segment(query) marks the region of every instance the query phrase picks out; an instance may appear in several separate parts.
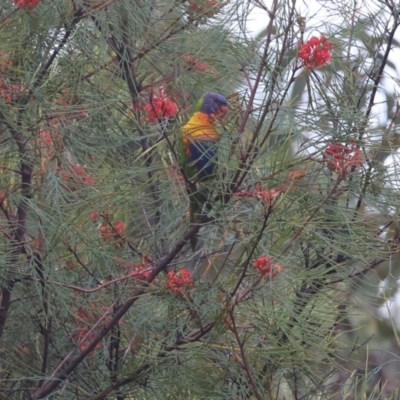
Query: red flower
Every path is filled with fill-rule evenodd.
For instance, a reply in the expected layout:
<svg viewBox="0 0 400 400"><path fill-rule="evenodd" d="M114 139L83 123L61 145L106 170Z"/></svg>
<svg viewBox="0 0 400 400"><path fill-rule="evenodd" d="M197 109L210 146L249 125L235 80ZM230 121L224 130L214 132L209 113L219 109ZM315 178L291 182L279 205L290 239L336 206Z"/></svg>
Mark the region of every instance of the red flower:
<svg viewBox="0 0 400 400"><path fill-rule="evenodd" d="M361 156L361 152L354 141L348 145L344 145L339 143L328 145L323 155L328 168L337 172L343 177L358 167L362 164Z"/></svg>
<svg viewBox="0 0 400 400"><path fill-rule="evenodd" d="M13 0L14 4L15 4L21 8L32 8L36 6L39 2L39 0Z"/></svg>
<svg viewBox="0 0 400 400"><path fill-rule="evenodd" d="M119 234L123 231L125 227L125 223L121 221L118 221L113 224L113 226L114 230Z"/></svg>
<svg viewBox="0 0 400 400"><path fill-rule="evenodd" d="M85 168L77 164L70 167L71 172L65 172L61 173L61 178L70 185L67 187L72 191L77 190L76 183L79 183L87 185L91 185L95 183L95 178L88 173Z"/></svg>
<svg viewBox="0 0 400 400"><path fill-rule="evenodd" d="M3 97L6 102L8 103L12 103L15 99L15 98L18 94L18 93L26 91L26 88L20 85L10 85L4 78L0 78L0 97Z"/></svg>
<svg viewBox="0 0 400 400"><path fill-rule="evenodd" d="M195 69L204 72L210 72L216 74L214 75L218 75L216 70L208 65L209 64L202 63L199 59L192 56L188 54L184 54L182 57L185 62L187 63L190 68L191 69Z"/></svg>
<svg viewBox="0 0 400 400"><path fill-rule="evenodd" d="M189 8L190 12L197 14L202 14L206 16L211 16L213 15L212 10L214 8L218 9L216 11L224 5L225 4L221 4L219 8L218 6L218 2L215 0L208 0L204 1L196 1L198 2L190 1L189 4Z"/></svg>
<svg viewBox="0 0 400 400"><path fill-rule="evenodd" d="M77 325L77 333L72 336L74 342L79 346L80 350L85 350L96 335L98 331L98 329L91 330L92 326L100 317L104 316L103 314L107 313L107 307L100 307L94 302L90 303L91 309L84 306L78 309L75 315L78 320ZM102 348L102 343L100 342L96 344L94 350ZM105 324L112 318L107 316L104 320ZM93 355L93 351L88 354Z"/></svg>
<svg viewBox="0 0 400 400"><path fill-rule="evenodd" d="M40 140L40 144L42 147L53 146L53 140L51 135L48 131L42 130L39 131Z"/></svg>
<svg viewBox="0 0 400 400"><path fill-rule="evenodd" d="M303 170L296 170L294 171L290 171L288 174L288 180L292 182L296 181L300 181L301 180L307 175L307 171Z"/></svg>
<svg viewBox="0 0 400 400"><path fill-rule="evenodd" d="M190 272L186 269L182 269L176 273L170 270L167 275L167 286L170 291L176 294L183 294L185 288L193 287L194 284Z"/></svg>
<svg viewBox="0 0 400 400"><path fill-rule="evenodd" d="M272 264L272 257L269 257L265 255L261 255L254 263L254 267L260 271L260 272L264 272L265 271L269 272Z"/></svg>
<svg viewBox="0 0 400 400"><path fill-rule="evenodd" d="M202 11L204 6L207 7L215 7L218 3L218 2L214 0L212 0L203 2L205 4L200 5L193 1L189 2L189 7L195 10L196 11Z"/></svg>
<svg viewBox="0 0 400 400"><path fill-rule="evenodd" d="M67 116L67 115L73 118L88 118L89 115L85 108L78 96L71 92L69 88L65 88L61 90L62 94L56 98L55 102L59 105L63 107L62 111L63 115Z"/></svg>
<svg viewBox="0 0 400 400"><path fill-rule="evenodd" d="M259 183L255 185L256 191L246 191L238 192L233 195L236 197L253 197L258 199L262 201L266 207L270 207L277 196L278 195L288 190L288 188L284 187L278 187L270 189L264 189Z"/></svg>
<svg viewBox="0 0 400 400"><path fill-rule="evenodd" d="M79 347L81 351L85 350L88 346L90 342L94 339L96 333L94 332L89 333L89 328L85 327L81 327L76 335L73 336L73 338L74 342L79 343ZM98 349L102 347L102 342L101 344L100 342L96 344L95 349ZM89 355L93 355L93 351L89 353Z"/></svg>
<svg viewBox="0 0 400 400"><path fill-rule="evenodd" d="M94 222L98 220L96 219L98 219L100 215L99 212L91 212L90 215L90 219Z"/></svg>
<svg viewBox="0 0 400 400"><path fill-rule="evenodd" d="M177 104L166 95L163 90L160 90L159 95L155 95L150 98L149 103L144 106L144 110L146 115L146 117L149 121L154 122L161 118L168 118L177 114L178 110Z"/></svg>
<svg viewBox="0 0 400 400"><path fill-rule="evenodd" d="M298 57L303 61L304 66L308 69L316 68L324 65L328 63L331 59L331 55L330 51L332 48L332 43L327 40L323 35L320 39L314 36L302 45L301 45L298 53Z"/></svg>
<svg viewBox="0 0 400 400"><path fill-rule="evenodd" d="M133 266L133 268L131 272L130 271L130 276L138 280L147 280L147 279L150 275L152 272L152 268L147 268L147 267L143 265L138 265L140 266Z"/></svg>
<svg viewBox="0 0 400 400"><path fill-rule="evenodd" d="M107 224L109 223L102 223L98 229L99 229L100 236L102 237L103 241L107 242L113 237L113 233L111 227Z"/></svg>
<svg viewBox="0 0 400 400"><path fill-rule="evenodd" d="M105 222L100 225L98 229L99 229L100 236L102 237L103 241L107 243L112 239L118 240L121 233L124 229L125 227L125 223L121 221L116 221L112 226L112 227L107 223Z"/></svg>
<svg viewBox="0 0 400 400"><path fill-rule="evenodd" d="M278 275L283 272L283 267L282 265L273 263L273 258L265 255L262 255L254 262L254 266L263 276L268 275L270 279L274 278Z"/></svg>

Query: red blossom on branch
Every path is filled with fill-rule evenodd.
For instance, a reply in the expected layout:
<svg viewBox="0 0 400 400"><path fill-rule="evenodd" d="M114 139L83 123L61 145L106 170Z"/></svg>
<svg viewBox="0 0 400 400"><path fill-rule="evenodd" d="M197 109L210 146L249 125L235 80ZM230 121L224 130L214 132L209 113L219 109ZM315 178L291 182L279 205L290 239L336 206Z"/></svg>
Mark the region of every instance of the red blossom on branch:
<svg viewBox="0 0 400 400"><path fill-rule="evenodd" d="M71 172L62 172L61 177L64 181L68 183L68 188L73 191L78 189L74 184L79 183L87 185L91 185L95 183L95 178L87 172L85 168L77 164L70 167Z"/></svg>
<svg viewBox="0 0 400 400"><path fill-rule="evenodd" d="M15 4L21 8L32 8L36 6L39 2L39 0L13 0L14 4Z"/></svg>
<svg viewBox="0 0 400 400"><path fill-rule="evenodd" d="M90 213L90 219L94 222L96 222L100 216L100 214L101 213L94 211Z"/></svg>
<svg viewBox="0 0 400 400"><path fill-rule="evenodd" d="M152 268L149 268L143 265L138 265L140 266L133 266L133 268L131 272L130 273L131 277L138 280L147 280L147 279L151 274L153 270Z"/></svg>
<svg viewBox="0 0 400 400"><path fill-rule="evenodd" d="M73 341L79 345L80 350L86 349L89 344L95 337L98 329L91 330L91 326L104 314L108 311L106 307L98 307L97 303L91 301L90 305L91 309L84 306L79 308L75 315L79 320L77 333L73 337ZM100 341L95 347L95 349L99 349L102 347L102 343ZM106 324L110 319L111 317L106 317L104 321ZM93 351L89 354L92 355Z"/></svg>
<svg viewBox="0 0 400 400"><path fill-rule="evenodd" d="M15 99L17 94L24 92L28 89L20 85L10 85L4 78L0 78L0 97L2 97L6 102L7 103L12 103Z"/></svg>
<svg viewBox="0 0 400 400"><path fill-rule="evenodd" d="M56 104L62 107L62 115L66 117L78 118L79 120L80 118L84 119L89 117L89 115L85 108L84 104L82 104L82 100L74 93L67 88L61 89L61 93L55 100Z"/></svg>
<svg viewBox="0 0 400 400"><path fill-rule="evenodd" d="M41 160L41 166L40 170L43 177L47 173L48 167L48 163L51 159L54 153L55 148L54 147L54 142L53 138L58 139L57 142L60 143L60 134L56 132L52 133L43 129L39 129L39 137L34 139L34 143L36 144L36 150L39 152Z"/></svg>
<svg viewBox="0 0 400 400"><path fill-rule="evenodd" d="M182 269L176 273L173 271L169 271L167 275L167 286L170 291L176 294L183 294L186 288L191 288L194 284L190 272L186 269Z"/></svg>
<svg viewBox="0 0 400 400"><path fill-rule="evenodd" d="M182 55L183 60L187 63L190 68L191 69L195 69L204 72L210 72L216 75L218 75L216 70L207 64L201 62L199 59L188 54L183 54L185 55Z"/></svg>
<svg viewBox="0 0 400 400"><path fill-rule="evenodd" d="M124 229L126 224L122 221L116 221L111 227L110 224L106 223L102 223L99 228L99 232L104 242L109 242L114 236L116 240L120 237L117 236L120 235Z"/></svg>
<svg viewBox="0 0 400 400"><path fill-rule="evenodd" d="M323 36L320 39L314 36L302 45L301 45L298 53L298 57L303 61L304 66L308 69L316 68L324 65L331 61L331 55L332 43L330 42Z"/></svg>
<svg viewBox="0 0 400 400"><path fill-rule="evenodd" d="M117 234L121 234L125 227L125 223L122 221L117 221L113 224L113 228Z"/></svg>
<svg viewBox="0 0 400 400"><path fill-rule="evenodd" d="M124 275L128 274L129 275L133 278L137 280L143 280L141 281L147 280L151 273L152 273L153 269L152 267L148 267L145 259L144 258L141 264L137 264L129 262L123 262L121 263L119 262L124 260L117 260L118 263L120 263L121 267L128 270L127 272L124 272Z"/></svg>
<svg viewBox="0 0 400 400"><path fill-rule="evenodd" d="M263 276L267 275L271 279L275 278L278 275L283 272L283 266L279 264L277 264L273 262L273 258L265 255L262 255L254 262L254 266Z"/></svg>
<svg viewBox="0 0 400 400"><path fill-rule="evenodd" d="M339 175L343 177L350 173L354 169L358 168L362 163L361 154L360 150L355 142L352 142L348 145L344 145L340 143L332 144L328 145L325 150L323 156L325 161L328 168L339 173Z"/></svg>
<svg viewBox="0 0 400 400"><path fill-rule="evenodd" d="M204 22L206 19L212 17L220 12L223 7L229 3L229 0L222 1L210 0L199 0L195 1L189 1L188 14L192 20L196 19Z"/></svg>
<svg viewBox="0 0 400 400"><path fill-rule="evenodd" d="M293 171L290 171L288 174L288 181L292 182L296 181L300 181L307 175L307 171L305 170L297 170Z"/></svg>
<svg viewBox="0 0 400 400"><path fill-rule="evenodd" d="M102 223L98 228L100 235L102 238L104 242L108 242L113 236L113 233L111 227L106 223Z"/></svg>
<svg viewBox="0 0 400 400"><path fill-rule="evenodd" d="M177 114L178 110L178 106L170 97L166 95L162 88L157 95L152 94L149 100L149 103L143 107L145 114L146 119L151 122L155 122L162 118L168 118L173 116Z"/></svg>
<svg viewBox="0 0 400 400"><path fill-rule="evenodd" d="M51 133L47 131L41 129L39 132L40 139L38 142L38 144L42 147L46 148L51 147L54 145L53 139Z"/></svg>
<svg viewBox="0 0 400 400"><path fill-rule="evenodd" d="M77 333L73 338L74 342L79 343L79 347L81 351L85 350L96 335L96 332L93 332L89 333L89 328L85 326L84 326L80 328L79 329ZM102 343L98 342L95 347L95 350L99 349L102 347ZM88 354L91 355L93 354L93 351Z"/></svg>
<svg viewBox="0 0 400 400"><path fill-rule="evenodd" d="M260 182L255 184L255 190L251 191L243 191L235 193L233 197L252 197L257 199L263 202L264 207L271 207L277 197L281 194L286 192L290 190L296 190L296 187L292 186L293 182L302 180L306 176L307 172L303 170L299 170L290 172L289 172L287 177L283 183L276 187L269 189L264 189ZM284 185L284 183L288 183L288 185Z"/></svg>
<svg viewBox="0 0 400 400"><path fill-rule="evenodd" d="M193 12L200 13L208 11L209 9L217 6L218 4L218 2L214 0L209 0L205 1L196 1L198 2L190 1L189 3L189 7Z"/></svg>
<svg viewBox="0 0 400 400"><path fill-rule="evenodd" d="M254 191L246 191L238 192L233 195L236 197L254 197L263 202L265 206L271 206L276 197L281 193L286 191L289 188L283 187L278 187L270 189L264 189L261 184L257 183L255 186L256 190Z"/></svg>

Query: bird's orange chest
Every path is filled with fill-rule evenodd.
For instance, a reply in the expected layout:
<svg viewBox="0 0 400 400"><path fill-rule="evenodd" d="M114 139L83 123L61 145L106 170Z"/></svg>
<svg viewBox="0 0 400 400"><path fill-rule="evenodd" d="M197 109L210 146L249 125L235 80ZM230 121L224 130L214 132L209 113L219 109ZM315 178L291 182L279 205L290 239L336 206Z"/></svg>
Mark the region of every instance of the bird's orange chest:
<svg viewBox="0 0 400 400"><path fill-rule="evenodd" d="M182 128L182 139L184 144L188 144L190 140L208 140L219 141L219 136L215 128L212 118L206 114L200 112L196 112L190 119Z"/></svg>

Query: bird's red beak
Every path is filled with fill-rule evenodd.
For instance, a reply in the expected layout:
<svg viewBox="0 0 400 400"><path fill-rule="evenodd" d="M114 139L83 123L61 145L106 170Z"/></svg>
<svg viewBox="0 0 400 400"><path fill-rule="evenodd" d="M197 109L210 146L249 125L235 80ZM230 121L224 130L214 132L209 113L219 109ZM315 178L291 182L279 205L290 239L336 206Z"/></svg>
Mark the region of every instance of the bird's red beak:
<svg viewBox="0 0 400 400"><path fill-rule="evenodd" d="M219 121L223 120L228 110L228 107L226 106L221 106L216 113L213 113L209 115L211 121Z"/></svg>
<svg viewBox="0 0 400 400"><path fill-rule="evenodd" d="M216 115L216 119L220 121L223 120L225 116L228 111L228 106L221 106L217 112Z"/></svg>
<svg viewBox="0 0 400 400"><path fill-rule="evenodd" d="M221 116L221 117L225 116L225 115L228 111L228 106L221 106L217 114Z"/></svg>

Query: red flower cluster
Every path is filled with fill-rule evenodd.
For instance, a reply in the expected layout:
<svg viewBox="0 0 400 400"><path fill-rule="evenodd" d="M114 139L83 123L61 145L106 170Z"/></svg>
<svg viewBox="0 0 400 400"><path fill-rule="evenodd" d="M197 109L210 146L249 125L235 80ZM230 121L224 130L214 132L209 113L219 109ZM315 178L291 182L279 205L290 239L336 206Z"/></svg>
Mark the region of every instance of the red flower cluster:
<svg viewBox="0 0 400 400"><path fill-rule="evenodd" d="M50 132L46 131L41 129L39 132L40 139L39 141L39 145L42 147L51 147L54 145L52 136Z"/></svg>
<svg viewBox="0 0 400 400"><path fill-rule="evenodd" d="M254 266L263 276L268 275L270 279L274 278L278 275L283 272L283 267L282 265L273 263L273 258L265 255L262 255L254 262Z"/></svg>
<svg viewBox="0 0 400 400"><path fill-rule="evenodd" d="M289 189L285 187L278 187L270 189L264 189L259 183L255 185L256 191L246 191L238 192L233 195L236 197L252 197L256 198L264 203L264 206L268 207L271 206L276 197L281 193L282 193Z"/></svg>
<svg viewBox="0 0 400 400"><path fill-rule="evenodd" d="M194 10L198 12L202 12L203 11L203 7L208 7L208 8L217 6L218 2L214 0L208 0L210 1L205 1L203 5L197 4L194 2L193 1L189 2L189 7Z"/></svg>
<svg viewBox="0 0 400 400"><path fill-rule="evenodd" d="M71 172L62 172L61 177L68 185L68 189L75 192L78 188L75 184L80 184L91 185L95 183L95 178L88 173L85 168L77 164L70 167Z"/></svg>
<svg viewBox="0 0 400 400"><path fill-rule="evenodd" d="M182 57L185 62L186 62L190 69L195 69L204 72L210 72L216 74L214 75L218 75L216 70L208 65L209 64L202 63L199 59L188 54L184 54Z"/></svg>
<svg viewBox="0 0 400 400"><path fill-rule="evenodd" d="M100 216L100 214L101 213L94 211L90 213L90 219L94 222L96 222Z"/></svg>
<svg viewBox="0 0 400 400"><path fill-rule="evenodd" d="M188 11L189 17L193 20L195 19L200 22L205 22L209 18L213 17L215 15L220 12L220 11L225 5L229 3L229 0L224 1L218 0L220 1L212 0L199 0L195 1L190 1Z"/></svg>
<svg viewBox="0 0 400 400"><path fill-rule="evenodd" d="M306 42L300 46L298 57L303 60L304 66L308 69L316 68L327 64L331 59L331 55L330 51L332 48L332 43L330 42L323 36L320 39L314 36Z"/></svg>
<svg viewBox="0 0 400 400"><path fill-rule="evenodd" d="M160 90L159 95L152 95L149 101L149 104L144 105L144 109L146 117L149 121L154 122L161 118L168 118L176 115L178 111L178 107L176 103L167 96L163 90Z"/></svg>
<svg viewBox="0 0 400 400"><path fill-rule="evenodd" d="M307 174L307 171L303 170L289 172L287 178L279 185L273 188L269 189L264 189L261 183L255 183L255 191L243 191L235 193L233 197L252 197L262 201L265 208L268 208L274 205L275 200L279 195L288 191L293 191L297 189L293 184L293 182L302 180ZM289 185L285 185L285 183L289 183Z"/></svg>
<svg viewBox="0 0 400 400"><path fill-rule="evenodd" d="M339 143L328 145L324 153L324 158L328 168L337 172L343 177L362 164L361 153L355 142L352 142L348 145L344 145Z"/></svg>
<svg viewBox="0 0 400 400"><path fill-rule="evenodd" d="M219 3L215 0L208 0L204 1L197 1L197 4L193 1L189 1L189 7L192 12L199 13L203 13L207 12L210 8L216 7Z"/></svg>
<svg viewBox="0 0 400 400"><path fill-rule="evenodd" d="M143 265L138 265L140 266L134 266L131 272L130 273L131 277L138 280L147 280L147 279L150 275L152 272L152 268L147 268L147 267Z"/></svg>
<svg viewBox="0 0 400 400"><path fill-rule="evenodd" d="M153 268L147 266L146 261L144 258L141 264L137 264L129 262L126 262L118 257L116 260L117 264L119 264L124 270L128 270L127 272L123 272L124 275L128 275L137 280L143 280L141 281L147 280L148 276L149 277L153 270Z"/></svg>
<svg viewBox="0 0 400 400"><path fill-rule="evenodd" d="M15 97L18 93L26 91L26 88L20 85L9 85L7 82L4 78L0 78L0 97L2 97L7 103L11 103L14 101Z"/></svg>
<svg viewBox="0 0 400 400"><path fill-rule="evenodd" d="M89 333L89 328L85 326L84 326L80 328L77 334L73 337L73 340L77 343L79 343L79 347L82 351L86 349L87 348L89 343L93 340L97 332L93 332ZM96 344L95 348L96 350L102 347L102 342L101 344L100 342ZM92 352L88 354L92 356Z"/></svg>
<svg viewBox="0 0 400 400"><path fill-rule="evenodd" d="M116 233L119 234L123 232L121 231L123 231L125 227L125 223L121 221L116 221L113 225L113 227Z"/></svg>
<svg viewBox="0 0 400 400"><path fill-rule="evenodd" d="M94 222L95 222L101 217L106 218L104 219L109 220L113 215L111 211L109 210L104 210L104 209L100 211L92 211L89 215L90 219Z"/></svg>
<svg viewBox="0 0 400 400"><path fill-rule="evenodd" d="M102 223L99 228L99 231L102 238L105 243L109 242L115 235L116 239L118 239L118 235L120 235L124 229L125 225L123 221L117 221L111 226L107 223Z"/></svg>
<svg viewBox="0 0 400 400"><path fill-rule="evenodd" d="M290 171L288 174L288 181L292 182L296 181L300 181L307 175L307 171L305 170L297 170L293 171Z"/></svg>
<svg viewBox="0 0 400 400"><path fill-rule="evenodd" d="M89 344L94 338L96 335L96 330L91 331L91 326L100 318L102 314L107 312L107 307L100 307L94 302L90 303L91 308L89 309L83 306L76 312L76 316L79 320L78 331L73 337L74 342L76 342L79 346L80 350L85 350ZM98 349L102 347L102 343L97 343L94 349ZM110 317L105 318L104 322L109 322ZM90 355L93 353L91 351Z"/></svg>
<svg viewBox="0 0 400 400"><path fill-rule="evenodd" d="M61 110L59 111L59 115L75 119L84 119L90 117L81 99L67 88L61 89L61 94L55 99L55 103L60 106L61 106Z"/></svg>
<svg viewBox="0 0 400 400"><path fill-rule="evenodd" d="M187 288L193 287L194 284L190 272L186 269L182 269L176 273L170 270L167 275L167 286L170 291L176 294L183 294L186 287Z"/></svg>
<svg viewBox="0 0 400 400"><path fill-rule="evenodd" d="M13 0L14 4L15 4L21 8L32 8L36 6L39 2L39 0Z"/></svg>

